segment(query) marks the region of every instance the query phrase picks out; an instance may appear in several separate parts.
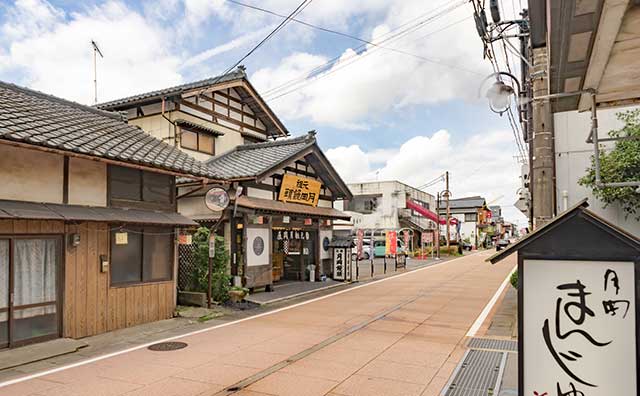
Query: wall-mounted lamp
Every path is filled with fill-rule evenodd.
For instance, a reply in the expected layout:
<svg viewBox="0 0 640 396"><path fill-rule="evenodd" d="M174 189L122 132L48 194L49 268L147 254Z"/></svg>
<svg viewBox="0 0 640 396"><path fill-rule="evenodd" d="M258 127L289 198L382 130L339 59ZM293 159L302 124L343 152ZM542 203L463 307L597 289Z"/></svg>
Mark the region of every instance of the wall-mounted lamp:
<svg viewBox="0 0 640 396"><path fill-rule="evenodd" d="M69 244L73 247L78 247L81 241L80 234L78 233L73 233L69 235Z"/></svg>

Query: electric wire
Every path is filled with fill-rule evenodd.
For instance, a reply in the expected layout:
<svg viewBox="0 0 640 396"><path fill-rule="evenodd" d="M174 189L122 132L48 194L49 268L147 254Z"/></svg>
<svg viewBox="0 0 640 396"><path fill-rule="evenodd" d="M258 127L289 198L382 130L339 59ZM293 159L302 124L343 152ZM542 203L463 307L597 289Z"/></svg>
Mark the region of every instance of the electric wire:
<svg viewBox="0 0 640 396"><path fill-rule="evenodd" d="M308 76L315 74L325 69L335 63L341 60L347 60L353 57L353 55L346 58L342 58L342 54L333 58L321 65L315 67L306 72L302 75L294 79L288 81L281 85L285 85L293 81L303 80ZM392 33L431 14L439 8L443 8L445 4L439 6L408 21L380 36L380 40L377 44L379 45L380 43L389 39ZM366 44L363 44L352 50L357 54L366 49ZM270 94L279 89L279 86L264 91L262 92L263 96Z"/></svg>
<svg viewBox="0 0 640 396"><path fill-rule="evenodd" d="M367 55L375 51L375 49L370 50L365 53L367 46L364 44L354 48L354 54L345 57L341 54L333 58L321 65L315 67L301 75L280 85L263 92L263 97L268 97L287 89L297 83L303 83L313 76L319 75L323 72L330 69L335 64L343 63L351 64ZM391 41L394 41L405 36L422 27L423 23L433 21L444 12L432 16L431 14L439 9L444 7L445 4L408 21L382 35L377 43L379 48L381 44ZM347 63L347 62L364 53L364 55L353 62ZM393 33L415 22L416 23L397 33ZM430 16L422 21L426 16ZM465 3L460 3L459 6Z"/></svg>
<svg viewBox="0 0 640 396"><path fill-rule="evenodd" d="M426 23L433 21L447 14L465 3L465 1L447 9L429 18L419 22L419 23L377 43L378 48L369 49L364 53L360 53L356 52L347 58L343 58L339 56L322 65L315 68L296 79L287 82L277 87L273 88L263 95L267 99L272 101L296 91L332 74L372 54L379 48L386 48L378 45L385 42L395 41L425 26ZM445 63L440 61L415 55L411 55L418 57L424 61L429 62L475 74L482 75L481 73L455 65ZM327 72L321 73L320 71L337 62L340 62L338 67L331 69ZM294 87L283 92L281 92L289 87ZM454 22L456 24L462 22L462 20ZM355 61L347 62L355 57ZM396 48L392 50L398 51Z"/></svg>
<svg viewBox="0 0 640 396"><path fill-rule="evenodd" d="M215 79L211 84L211 85L215 84L227 74L239 65L246 59L250 56L274 36L281 30L294 18L302 12L313 0L303 0L297 7L266 36L257 44L237 61L233 65L228 68Z"/></svg>
<svg viewBox="0 0 640 396"><path fill-rule="evenodd" d="M341 36L355 40L359 42L391 51L420 59L426 61L433 61L422 56L403 50L386 46L382 46L377 43L362 38L357 36L316 25L295 18L291 18L291 21L295 22L307 27L329 33ZM282 18L286 18L286 16L267 9L244 3L234 0L224 0L233 4L259 11ZM469 18L468 16L465 20Z"/></svg>
<svg viewBox="0 0 640 396"><path fill-rule="evenodd" d="M302 76L300 83L304 85L300 86L277 95L268 97L272 101L318 81L355 63L376 52L380 48L388 48L386 47L379 47L377 48L369 49L365 52L361 53L356 53L346 58L339 57L335 58L339 62L337 67L323 73L316 73L312 72ZM440 61L419 56L415 56L420 58L424 61L475 74L482 75L481 73L455 65L445 63ZM382 41L384 42L389 41L396 41L405 36L423 27L424 26L416 26L404 31ZM326 69L328 65L321 65L321 69ZM314 77L314 73L316 78L311 79L308 77ZM283 88L278 88L281 92Z"/></svg>

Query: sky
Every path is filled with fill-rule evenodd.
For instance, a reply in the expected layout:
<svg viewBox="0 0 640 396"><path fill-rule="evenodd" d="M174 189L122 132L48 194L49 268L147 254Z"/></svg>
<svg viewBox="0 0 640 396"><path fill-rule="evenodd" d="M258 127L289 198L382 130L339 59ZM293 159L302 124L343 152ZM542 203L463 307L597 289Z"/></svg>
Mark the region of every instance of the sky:
<svg viewBox="0 0 640 396"><path fill-rule="evenodd" d="M353 182L396 179L418 188L449 170L452 198L481 195L494 205L502 205L504 218L525 227L526 219L514 206L521 183L517 144L509 120L490 111L483 93L485 77L494 71L489 61L483 58L483 49L472 19L472 5L463 0L312 0L297 17L300 21L355 37L360 40L291 22L243 62L250 80L294 136L316 129L318 142L345 181ZM96 41L105 57L97 59L98 101L105 101L219 75L230 67L276 27L284 18L222 0L86 0L0 0L0 79L85 104L94 104L92 39ZM287 16L302 0L237 0ZM502 13L511 19L524 3L520 0L501 0ZM425 189L434 195L445 188L441 181ZM505 55L497 53L499 66L506 69ZM510 66L515 69L517 61L511 58Z"/></svg>

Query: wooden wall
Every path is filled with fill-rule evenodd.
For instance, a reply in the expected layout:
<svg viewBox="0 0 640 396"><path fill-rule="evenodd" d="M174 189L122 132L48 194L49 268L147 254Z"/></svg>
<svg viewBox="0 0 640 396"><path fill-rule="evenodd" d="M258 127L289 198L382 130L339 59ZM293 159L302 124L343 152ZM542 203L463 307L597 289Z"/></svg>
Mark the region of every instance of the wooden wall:
<svg viewBox="0 0 640 396"><path fill-rule="evenodd" d="M125 287L110 287L109 272L100 273L100 254L109 257L109 226L105 223L88 222L77 224L65 224L61 221L0 220L0 234L65 234L64 243L64 261L63 266L64 282L60 284L62 288L63 316L63 337L80 338L149 322L171 318L175 308L174 281L161 282ZM68 234L80 233L80 244L74 248L68 244Z"/></svg>
<svg viewBox="0 0 640 396"><path fill-rule="evenodd" d="M100 255L107 255L109 259L109 229L107 224L90 222L77 225L66 225L67 234L80 233L80 246L66 248L65 295L63 323L64 335L68 337L79 338L118 329L172 317L175 306L173 281L123 287L110 287L108 272L100 273Z"/></svg>

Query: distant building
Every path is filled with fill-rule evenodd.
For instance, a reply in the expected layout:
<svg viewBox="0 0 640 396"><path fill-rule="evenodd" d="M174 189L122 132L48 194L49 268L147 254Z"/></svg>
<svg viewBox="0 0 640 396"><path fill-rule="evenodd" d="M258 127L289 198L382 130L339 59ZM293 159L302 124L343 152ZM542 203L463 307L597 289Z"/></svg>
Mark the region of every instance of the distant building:
<svg viewBox="0 0 640 396"><path fill-rule="evenodd" d="M478 238L478 225L482 223L484 217L483 210L486 206L486 200L480 196L472 196L455 199L450 199L449 204L451 217L458 219L459 228L458 228L460 237L463 241L468 238L475 247L482 238ZM446 216L446 205L442 200L438 213L442 216Z"/></svg>
<svg viewBox="0 0 640 396"><path fill-rule="evenodd" d="M336 230L348 231L352 232L357 228L370 230L374 229L381 234L387 230L399 230L405 228L413 231L413 246L418 245L423 232L430 232L435 229L435 224L430 220L407 207L407 200L435 213L436 209L436 201L434 196L430 194L398 181L377 181L373 182L355 183L347 185L353 195L353 199L344 202L344 208L340 208L351 215L351 222L336 223Z"/></svg>

